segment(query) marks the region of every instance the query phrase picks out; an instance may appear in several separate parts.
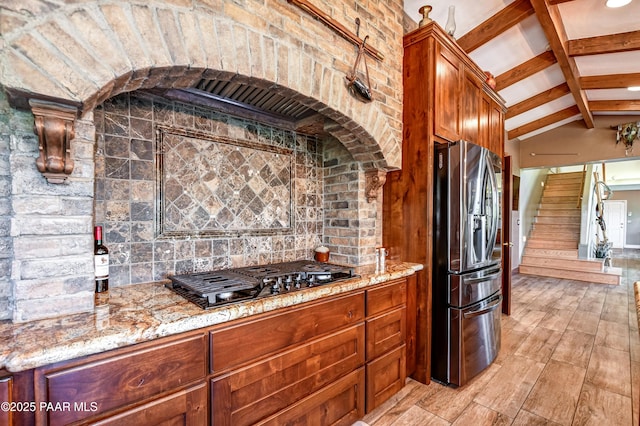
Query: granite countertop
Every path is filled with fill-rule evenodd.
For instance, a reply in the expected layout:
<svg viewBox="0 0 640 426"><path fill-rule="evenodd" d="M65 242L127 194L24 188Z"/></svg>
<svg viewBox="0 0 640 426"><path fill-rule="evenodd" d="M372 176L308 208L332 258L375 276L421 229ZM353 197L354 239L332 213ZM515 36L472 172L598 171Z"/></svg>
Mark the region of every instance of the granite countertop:
<svg viewBox="0 0 640 426"><path fill-rule="evenodd" d="M0 322L0 341L4 342L0 350L0 369L16 372L138 343L202 328L253 315L361 288L410 275L423 268L421 264L389 262L385 273L376 273L369 267L355 268L359 277L287 294L227 305L217 308L204 310L165 287L166 281L111 288L109 305L97 307L91 312L16 324L6 321Z"/></svg>

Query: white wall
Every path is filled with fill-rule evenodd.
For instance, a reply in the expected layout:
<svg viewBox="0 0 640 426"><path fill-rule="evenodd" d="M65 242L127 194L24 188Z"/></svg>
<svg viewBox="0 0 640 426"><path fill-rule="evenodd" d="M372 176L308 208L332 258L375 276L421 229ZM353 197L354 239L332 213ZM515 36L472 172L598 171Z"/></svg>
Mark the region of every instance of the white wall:
<svg viewBox="0 0 640 426"><path fill-rule="evenodd" d="M529 169L520 171L520 208L519 215L520 223L519 242L518 263L521 258L526 243L526 239L531 231L542 193L544 188L543 183L545 182L549 169Z"/></svg>

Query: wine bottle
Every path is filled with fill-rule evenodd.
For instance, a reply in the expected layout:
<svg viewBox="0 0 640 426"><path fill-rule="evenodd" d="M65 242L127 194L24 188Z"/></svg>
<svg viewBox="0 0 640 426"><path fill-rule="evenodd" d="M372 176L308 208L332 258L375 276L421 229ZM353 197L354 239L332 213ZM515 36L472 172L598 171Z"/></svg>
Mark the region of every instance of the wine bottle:
<svg viewBox="0 0 640 426"><path fill-rule="evenodd" d="M104 293L108 291L109 275L109 252L106 246L103 245L103 239L102 226L95 226L94 231L94 240L95 238L94 253L95 279L95 293Z"/></svg>

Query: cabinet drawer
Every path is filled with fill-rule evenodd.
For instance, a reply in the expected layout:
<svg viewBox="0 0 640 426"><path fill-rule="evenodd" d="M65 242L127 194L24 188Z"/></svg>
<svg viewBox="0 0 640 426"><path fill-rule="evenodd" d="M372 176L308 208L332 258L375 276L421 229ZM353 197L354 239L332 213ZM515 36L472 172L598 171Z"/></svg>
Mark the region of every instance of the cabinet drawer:
<svg viewBox="0 0 640 426"><path fill-rule="evenodd" d="M96 422L91 422L92 425L107 425L112 426L131 425L142 426L173 425L198 426L207 424L207 388L206 383L201 384L150 402L118 414Z"/></svg>
<svg viewBox="0 0 640 426"><path fill-rule="evenodd" d="M367 403L366 412L370 412L403 388L405 384L406 374L406 345L402 346L375 360L367 364L366 368L367 392Z"/></svg>
<svg viewBox="0 0 640 426"><path fill-rule="evenodd" d="M276 415L256 424L269 426L284 425L343 426L349 426L364 416L364 396L365 376L364 367L353 372L316 393L308 397Z"/></svg>
<svg viewBox="0 0 640 426"><path fill-rule="evenodd" d="M212 381L212 409L213 423L217 426L232 426L251 425L293 404L301 399L362 366L364 362L364 323L345 330L316 340L226 375Z"/></svg>
<svg viewBox="0 0 640 426"><path fill-rule="evenodd" d="M405 343L406 337L406 309L403 307L387 313L367 320L366 323L366 358L368 361L376 358L387 351Z"/></svg>
<svg viewBox="0 0 640 426"><path fill-rule="evenodd" d="M363 321L364 317L364 292L347 296L329 299L316 303L308 304L295 308L284 309L279 313L270 314L253 320L243 321L211 332L211 364L213 372L217 374L233 367L238 367L249 362L253 362L291 346Z"/></svg>
<svg viewBox="0 0 640 426"><path fill-rule="evenodd" d="M44 411L36 413L41 416L39 423L57 425L95 416L132 403L140 402L155 395L175 389L205 377L206 371L206 335L203 333L161 343L152 343L91 357L78 361L40 368L35 371L36 402L46 401L64 408L68 403L72 409L60 411ZM85 410L72 408L76 407L89 407Z"/></svg>
<svg viewBox="0 0 640 426"><path fill-rule="evenodd" d="M405 304L407 295L407 288L406 279L404 278L399 280L395 280L385 285L367 291L366 313L367 317L376 315L380 313Z"/></svg>

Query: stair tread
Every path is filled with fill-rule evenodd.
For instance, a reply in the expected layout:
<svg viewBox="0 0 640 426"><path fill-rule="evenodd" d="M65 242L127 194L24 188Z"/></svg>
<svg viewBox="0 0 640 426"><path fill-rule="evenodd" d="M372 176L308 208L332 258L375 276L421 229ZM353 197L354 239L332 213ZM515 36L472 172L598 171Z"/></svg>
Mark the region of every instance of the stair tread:
<svg viewBox="0 0 640 426"><path fill-rule="evenodd" d="M585 271L587 272L560 269L549 267L533 266L521 265L519 267L520 273L530 275L542 276L575 280L595 283L599 283L613 285L620 285L622 272L614 270L617 268L611 268L607 271L596 272L592 271Z"/></svg>
<svg viewBox="0 0 640 426"><path fill-rule="evenodd" d="M574 172L570 172L554 173L548 174L549 179L550 178L565 177L569 177L582 176L584 172L582 171L576 171Z"/></svg>
<svg viewBox="0 0 640 426"><path fill-rule="evenodd" d="M576 212L570 211L572 212L564 211L552 211L546 210L544 211L539 211L537 214L538 217L567 217L576 218L580 217L580 212Z"/></svg>
<svg viewBox="0 0 640 426"><path fill-rule="evenodd" d="M578 259L578 248L580 237L580 228L581 210L577 204L581 196L584 172L569 172L569 173L549 174L538 207L532 226L532 230L526 244L521 263L521 269L535 275L550 276L564 278L573 273L579 276L581 280L588 280L603 272L603 260ZM600 280L611 284L612 279L607 276Z"/></svg>
<svg viewBox="0 0 640 426"><path fill-rule="evenodd" d="M570 259L578 259L578 249L556 249L534 248L525 248L523 256L525 255L532 256L552 256L557 258Z"/></svg>
<svg viewBox="0 0 640 426"><path fill-rule="evenodd" d="M525 254L522 259L521 265L536 267L544 267L582 272L586 271L595 272L599 272L603 271L603 267L604 259L591 259L569 258L552 257L545 255Z"/></svg>
<svg viewBox="0 0 640 426"><path fill-rule="evenodd" d="M534 229L535 229L558 230L575 228L577 228L572 230L578 231L580 230L579 224L564 224L542 223L534 223Z"/></svg>

